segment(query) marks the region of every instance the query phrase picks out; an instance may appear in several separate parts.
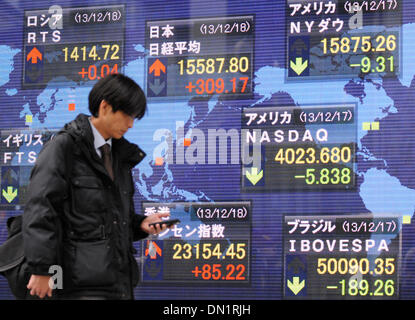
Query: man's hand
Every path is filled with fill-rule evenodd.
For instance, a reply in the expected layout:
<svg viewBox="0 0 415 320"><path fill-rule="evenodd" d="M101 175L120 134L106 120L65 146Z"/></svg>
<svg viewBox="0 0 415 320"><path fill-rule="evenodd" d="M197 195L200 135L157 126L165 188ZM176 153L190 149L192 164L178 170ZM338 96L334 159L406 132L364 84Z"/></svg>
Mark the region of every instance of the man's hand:
<svg viewBox="0 0 415 320"><path fill-rule="evenodd" d="M157 234L161 232L162 232L168 228L166 225L161 225L163 226L158 225L158 224L154 226L149 226L150 223L161 222L163 217L168 217L171 215L168 213L156 213L158 214L153 214L148 216L142 221L141 225L141 229L144 231L149 234Z"/></svg>
<svg viewBox="0 0 415 320"><path fill-rule="evenodd" d="M27 288L29 289L32 296L35 295L42 299L47 295L52 298L52 288L49 283L51 279L51 276L37 275L31 275Z"/></svg>

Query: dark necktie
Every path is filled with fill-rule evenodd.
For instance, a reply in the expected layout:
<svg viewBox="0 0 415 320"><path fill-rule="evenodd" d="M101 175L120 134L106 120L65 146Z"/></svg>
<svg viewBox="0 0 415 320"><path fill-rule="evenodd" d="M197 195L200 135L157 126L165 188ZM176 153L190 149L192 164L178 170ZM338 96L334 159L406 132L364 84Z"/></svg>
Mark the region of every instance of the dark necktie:
<svg viewBox="0 0 415 320"><path fill-rule="evenodd" d="M104 165L106 169L112 180L114 180L114 176L113 172L111 154L110 145L106 143L107 144L105 144L98 149L100 149L102 154L102 158L104 162Z"/></svg>

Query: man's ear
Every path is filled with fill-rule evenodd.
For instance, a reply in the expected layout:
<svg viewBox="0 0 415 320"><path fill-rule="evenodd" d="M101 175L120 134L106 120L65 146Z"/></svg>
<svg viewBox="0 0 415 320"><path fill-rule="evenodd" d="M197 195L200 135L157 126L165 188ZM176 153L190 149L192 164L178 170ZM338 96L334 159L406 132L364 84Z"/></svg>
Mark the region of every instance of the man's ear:
<svg viewBox="0 0 415 320"><path fill-rule="evenodd" d="M106 115L109 111L113 110L112 109L111 105L107 102L105 101L107 100L102 100L99 106L98 113L98 118L101 115Z"/></svg>

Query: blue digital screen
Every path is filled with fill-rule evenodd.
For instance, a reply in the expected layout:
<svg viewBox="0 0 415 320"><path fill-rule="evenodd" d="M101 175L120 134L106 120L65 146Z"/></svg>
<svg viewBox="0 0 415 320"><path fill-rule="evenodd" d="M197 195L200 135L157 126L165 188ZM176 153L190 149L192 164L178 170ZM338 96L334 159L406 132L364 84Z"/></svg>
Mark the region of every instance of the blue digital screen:
<svg viewBox="0 0 415 320"><path fill-rule="evenodd" d="M165 232L135 243L140 280L134 292L136 300L180 299L293 300L311 299L386 300L415 299L415 228L412 220L415 208L415 139L413 125L415 118L415 2L408 0L293 0L201 1L163 0L145 1L63 0L59 2L26 1L2 1L0 5L0 170L1 187L0 214L0 244L7 238L6 219L23 212L30 172L43 145L51 136L80 113L88 114L88 93L98 80L111 73L124 73L140 84L147 96L148 112L125 136L148 154L133 170L135 211L139 214L169 213L181 222ZM5 278L0 277L0 299L13 299Z"/></svg>

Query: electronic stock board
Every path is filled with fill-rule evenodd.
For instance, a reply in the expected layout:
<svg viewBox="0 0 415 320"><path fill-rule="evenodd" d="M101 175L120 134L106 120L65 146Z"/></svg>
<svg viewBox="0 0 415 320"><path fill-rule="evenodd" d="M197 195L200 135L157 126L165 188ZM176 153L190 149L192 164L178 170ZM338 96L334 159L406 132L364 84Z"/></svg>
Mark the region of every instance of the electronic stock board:
<svg viewBox="0 0 415 320"><path fill-rule="evenodd" d="M182 222L156 236L135 243L141 278L135 292L136 299L271 299L275 300L330 299L415 299L413 216L415 205L415 137L413 132L415 85L415 3L408 0L307 0L239 1L62 1L54 3L43 1L8 1L0 3L0 85L1 115L0 120L1 242L7 237L6 218L22 213L31 170L44 143L67 122L80 113L88 113L87 96L94 83L109 74L123 73L134 79L147 95L148 113L125 136L143 149L148 155L133 171L136 212L147 215L165 211ZM12 298L3 278L0 282L0 299Z"/></svg>

